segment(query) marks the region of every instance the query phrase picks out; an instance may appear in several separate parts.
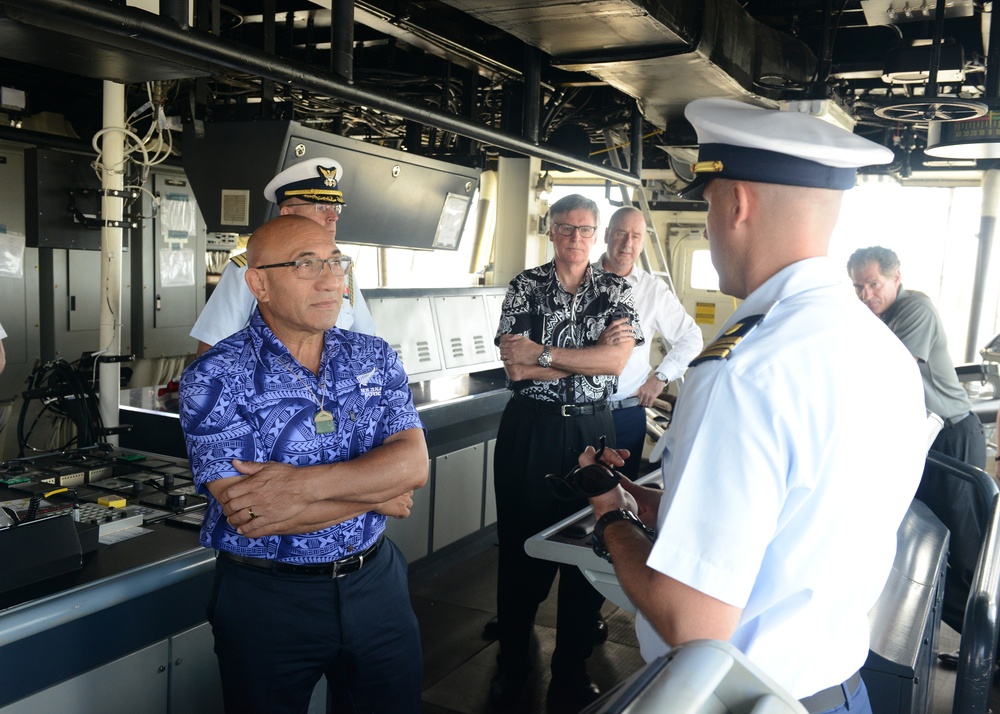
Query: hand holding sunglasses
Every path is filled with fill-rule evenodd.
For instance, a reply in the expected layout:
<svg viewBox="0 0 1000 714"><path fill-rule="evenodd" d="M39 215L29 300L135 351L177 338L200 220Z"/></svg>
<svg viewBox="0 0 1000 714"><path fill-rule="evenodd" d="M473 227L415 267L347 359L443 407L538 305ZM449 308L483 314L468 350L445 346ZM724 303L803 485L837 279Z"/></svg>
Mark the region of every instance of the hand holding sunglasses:
<svg viewBox="0 0 1000 714"><path fill-rule="evenodd" d="M606 447L606 436L601 436L599 442L599 447L594 455L596 463L575 467L564 475L554 474L549 474L544 477L555 497L564 500L574 500L602 495L616 487L620 481L621 475L608 466L601 462L602 456L608 456L612 454L620 460L620 456L616 450Z"/></svg>

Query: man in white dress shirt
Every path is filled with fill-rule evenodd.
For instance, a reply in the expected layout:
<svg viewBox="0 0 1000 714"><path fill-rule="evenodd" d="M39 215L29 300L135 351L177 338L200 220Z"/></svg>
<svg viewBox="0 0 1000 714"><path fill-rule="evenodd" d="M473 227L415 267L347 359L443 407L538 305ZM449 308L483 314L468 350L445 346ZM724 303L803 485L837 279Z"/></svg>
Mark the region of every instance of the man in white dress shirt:
<svg viewBox="0 0 1000 714"><path fill-rule="evenodd" d="M809 115L763 109L725 99L700 99L684 110L700 139L696 178L684 194L707 201L706 234L722 291L743 301L716 338L689 366L670 426L653 451L662 450L663 491L636 486L625 478L610 492L593 498L595 549L609 553L621 586L638 609L637 632L643 657L650 660L683 643L703 638L728 641L812 712L872 712L860 671L869 652L869 612L882 591L894 559L897 531L919 483L926 451L926 421L921 380L913 358L889 329L853 296L826 255L844 191L855 184L856 167L892 161L892 151ZM874 428L858 409L885 394L893 394L894 417ZM617 467L623 460L607 448L601 460ZM592 464L595 452L588 447L579 462Z"/></svg>
<svg viewBox="0 0 1000 714"><path fill-rule="evenodd" d="M343 168L335 159L319 158L299 162L278 173L264 188L265 198L279 206L279 215L295 214L307 217L326 228L332 237L336 237L337 221L346 204L338 185L343 179ZM223 272L217 285L189 334L199 342L197 354L201 354L217 342L246 327L256 302L245 280L247 268L245 253L233 257ZM343 305L335 327L375 335L375 325L351 269L346 280Z"/></svg>
<svg viewBox="0 0 1000 714"><path fill-rule="evenodd" d="M638 476L646 431L645 408L653 405L668 383L682 376L691 360L695 358L703 347L703 337L700 329L665 282L640 268L637 262L644 248L647 227L642 211L629 206L620 209L611 217L606 233L607 251L598 262L601 267L624 278L632 285L636 310L647 339L634 349L619 379L617 392L609 400L616 431L616 448L629 450L629 455L620 471L633 480ZM650 364L650 349L655 330L669 343L670 350L653 370Z"/></svg>

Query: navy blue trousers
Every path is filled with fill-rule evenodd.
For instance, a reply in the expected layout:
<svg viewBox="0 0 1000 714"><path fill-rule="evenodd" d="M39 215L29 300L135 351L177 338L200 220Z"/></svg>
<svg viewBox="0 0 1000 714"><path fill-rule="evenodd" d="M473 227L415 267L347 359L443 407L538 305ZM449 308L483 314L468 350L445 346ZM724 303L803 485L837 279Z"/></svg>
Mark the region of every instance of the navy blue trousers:
<svg viewBox="0 0 1000 714"><path fill-rule="evenodd" d="M826 710L821 714L872 714L872 708L864 681L862 680L853 694L850 694L848 699L842 704L831 709Z"/></svg>
<svg viewBox="0 0 1000 714"><path fill-rule="evenodd" d="M630 454L623 467L618 470L633 481L638 478L646 432L646 417L645 408L640 405L613 411L612 415L615 427L615 447L629 449Z"/></svg>
<svg viewBox="0 0 1000 714"><path fill-rule="evenodd" d="M407 562L398 549L387 539L374 559L362 569L338 579L320 576L279 574L219 558L216 563L215 583L207 617L213 628L227 714L299 714L307 711L312 691L324 673L328 681L328 712L421 712L422 656L418 624L410 603L407 582Z"/></svg>

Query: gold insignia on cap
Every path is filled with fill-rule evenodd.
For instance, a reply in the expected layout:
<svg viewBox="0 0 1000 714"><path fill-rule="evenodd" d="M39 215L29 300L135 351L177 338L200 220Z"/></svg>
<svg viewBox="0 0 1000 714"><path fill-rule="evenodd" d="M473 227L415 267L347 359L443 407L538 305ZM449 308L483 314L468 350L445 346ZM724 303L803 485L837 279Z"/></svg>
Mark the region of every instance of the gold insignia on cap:
<svg viewBox="0 0 1000 714"><path fill-rule="evenodd" d="M718 173L723 171L723 162L718 160L713 161L701 161L692 163L690 167L692 172L696 174L703 173Z"/></svg>
<svg viewBox="0 0 1000 714"><path fill-rule="evenodd" d="M334 187L337 185L336 176L337 171L336 167L326 168L318 165L317 170L324 179L324 184L329 187Z"/></svg>
<svg viewBox="0 0 1000 714"><path fill-rule="evenodd" d="M317 202L338 203L345 204L341 191L313 188L290 190L284 191L284 198L300 197Z"/></svg>
<svg viewBox="0 0 1000 714"><path fill-rule="evenodd" d="M748 317L744 320L735 324L727 330L716 340L705 348L695 359L690 362L689 367L693 367L706 361L728 359L734 349L760 322L764 318L764 314L756 314Z"/></svg>

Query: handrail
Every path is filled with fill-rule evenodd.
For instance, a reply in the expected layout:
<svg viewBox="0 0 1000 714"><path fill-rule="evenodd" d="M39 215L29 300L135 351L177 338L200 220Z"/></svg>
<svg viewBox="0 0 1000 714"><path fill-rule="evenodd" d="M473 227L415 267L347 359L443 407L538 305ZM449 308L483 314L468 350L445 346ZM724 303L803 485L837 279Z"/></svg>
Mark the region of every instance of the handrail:
<svg viewBox="0 0 1000 714"><path fill-rule="evenodd" d="M952 476L960 478L973 486L980 497L980 502L989 506L983 521L988 524L977 562L964 616L953 704L953 714L982 714L987 711L1000 625L998 610L1000 603L1000 489L987 472L959 460L932 450L928 452L927 462Z"/></svg>

